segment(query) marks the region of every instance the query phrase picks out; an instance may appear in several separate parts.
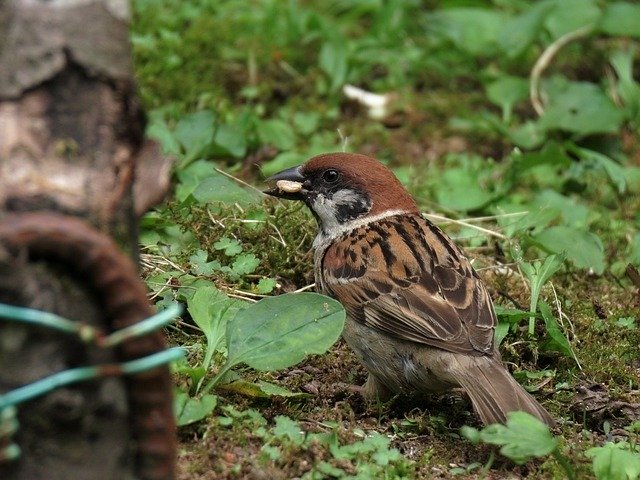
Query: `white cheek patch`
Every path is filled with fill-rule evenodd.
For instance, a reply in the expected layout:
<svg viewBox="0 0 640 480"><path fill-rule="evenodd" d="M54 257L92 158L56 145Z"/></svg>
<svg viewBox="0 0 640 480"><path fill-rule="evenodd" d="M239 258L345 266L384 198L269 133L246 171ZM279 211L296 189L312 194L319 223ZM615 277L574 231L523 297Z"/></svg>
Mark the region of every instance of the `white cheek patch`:
<svg viewBox="0 0 640 480"><path fill-rule="evenodd" d="M313 201L312 208L318 217L324 230L329 231L338 227L339 225L337 217L337 212L336 203L333 199L329 199L322 194L318 194Z"/></svg>
<svg viewBox="0 0 640 480"><path fill-rule="evenodd" d="M330 198L322 194L318 194L313 202L312 207L319 219L323 230L328 233L336 231L343 228L354 220L355 214L353 217L345 218L350 212L358 212L357 216L368 211L370 207L370 202L363 194L351 189L342 189L335 192Z"/></svg>

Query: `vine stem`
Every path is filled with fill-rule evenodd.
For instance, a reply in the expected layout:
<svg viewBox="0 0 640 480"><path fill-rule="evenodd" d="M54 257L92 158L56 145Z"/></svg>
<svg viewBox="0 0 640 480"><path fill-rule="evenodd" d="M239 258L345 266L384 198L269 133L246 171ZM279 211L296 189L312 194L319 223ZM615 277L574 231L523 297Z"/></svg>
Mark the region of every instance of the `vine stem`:
<svg viewBox="0 0 640 480"><path fill-rule="evenodd" d="M594 26L590 24L582 27L574 31L569 32L557 39L548 46L539 57L531 71L529 80L530 100L532 105L539 117L544 113L544 107L540 93L540 80L543 73L549 65L557 53L565 46L573 41L586 37L593 31Z"/></svg>

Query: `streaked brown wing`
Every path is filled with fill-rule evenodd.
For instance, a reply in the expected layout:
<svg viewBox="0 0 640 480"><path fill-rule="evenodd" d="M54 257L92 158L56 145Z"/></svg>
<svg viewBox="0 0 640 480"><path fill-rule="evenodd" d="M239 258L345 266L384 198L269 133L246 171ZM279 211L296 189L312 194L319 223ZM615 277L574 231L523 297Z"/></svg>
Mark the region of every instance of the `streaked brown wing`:
<svg viewBox="0 0 640 480"><path fill-rule="evenodd" d="M472 354L489 353L493 351L493 338L496 319L487 291L462 253L440 229L418 215L400 215L387 218L357 229L328 248L324 255L322 284L329 293L343 303L350 316L360 322L403 339L426 344L451 351Z"/></svg>

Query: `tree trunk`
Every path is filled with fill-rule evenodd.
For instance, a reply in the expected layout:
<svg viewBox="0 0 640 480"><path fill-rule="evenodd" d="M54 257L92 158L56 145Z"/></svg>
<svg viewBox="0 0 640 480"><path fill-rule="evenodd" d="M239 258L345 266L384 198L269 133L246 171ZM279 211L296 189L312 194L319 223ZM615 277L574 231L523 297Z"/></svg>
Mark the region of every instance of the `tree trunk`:
<svg viewBox="0 0 640 480"><path fill-rule="evenodd" d="M45 310L110 331L135 322L152 313L131 260L138 261L137 230L138 217L163 196L168 186L171 161L161 155L155 143L143 140L144 116L136 98L128 36L128 3L123 0L0 0L0 302ZM90 381L55 391L17 407L20 427L12 439L23 451L19 459L8 462L0 460L0 479L78 479L173 478L175 435L170 400L171 384L167 368L157 368L143 374ZM27 383L73 367L130 360L161 350L164 344L160 333L127 342L119 350L99 349L66 334L0 319L0 395ZM112 237L127 255L121 255L108 237ZM0 454L4 442L0 433Z"/></svg>

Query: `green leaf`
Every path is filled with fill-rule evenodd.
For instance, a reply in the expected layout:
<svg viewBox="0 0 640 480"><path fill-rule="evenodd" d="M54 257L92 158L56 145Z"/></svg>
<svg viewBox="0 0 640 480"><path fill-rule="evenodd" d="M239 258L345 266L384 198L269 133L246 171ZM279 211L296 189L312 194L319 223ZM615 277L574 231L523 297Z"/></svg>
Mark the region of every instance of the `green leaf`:
<svg viewBox="0 0 640 480"><path fill-rule="evenodd" d="M227 324L240 310L246 306L246 303L235 299L231 299L211 284L207 286L199 288L191 298L187 300L187 309L196 325L203 331L207 340L207 347L203 364L204 369L209 369L213 355L220 347L224 345Z"/></svg>
<svg viewBox="0 0 640 480"><path fill-rule="evenodd" d="M529 335L533 335L535 331L535 318L539 297L543 286L562 265L564 261L564 255L549 255L543 262L537 261L529 263L523 261L519 245L513 244L511 252L513 257L529 282L531 290L530 309L530 313L528 331Z"/></svg>
<svg viewBox="0 0 640 480"><path fill-rule="evenodd" d="M226 256L234 256L242 252L242 247L240 243L237 239L233 239L226 237L221 237L218 241L214 243L213 247L217 250L222 250Z"/></svg>
<svg viewBox="0 0 640 480"><path fill-rule="evenodd" d="M461 427L460 430L461 435L471 442L471 443L475 445L481 442L480 431L477 429L472 427L466 426Z"/></svg>
<svg viewBox="0 0 640 480"><path fill-rule="evenodd" d="M338 38L329 42L325 42L321 47L319 55L319 65L323 72L327 75L331 82L330 91L337 91L346 81L348 68L347 53L347 42Z"/></svg>
<svg viewBox="0 0 640 480"><path fill-rule="evenodd" d="M544 321L547 333L550 337L548 342L545 343L544 348L547 350L553 350L558 351L568 357L575 358L573 351L569 342L561 330L551 311L551 309L548 304L544 302L539 302L539 308Z"/></svg>
<svg viewBox="0 0 640 480"><path fill-rule="evenodd" d="M640 5L627 2L614 2L606 4L599 26L599 30L604 33L614 36L619 36L640 37Z"/></svg>
<svg viewBox="0 0 640 480"><path fill-rule="evenodd" d="M527 80L523 78L505 75L486 86L487 95L490 101L502 108L503 112L503 119L506 124L510 122L513 106L519 102L528 98L529 88Z"/></svg>
<svg viewBox="0 0 640 480"><path fill-rule="evenodd" d="M334 344L344 327L345 311L339 302L321 295L307 292L295 294L288 294L264 299L239 312L233 321L227 324L228 362L233 365L243 362L258 370L271 371L289 367L299 362L310 354L321 354Z"/></svg>
<svg viewBox="0 0 640 480"><path fill-rule="evenodd" d="M212 140L213 144L212 155L217 156L222 156L229 155L235 158L241 158L245 156L247 148L247 143L246 134L241 129L234 125L220 124L215 128L215 132Z"/></svg>
<svg viewBox="0 0 640 480"><path fill-rule="evenodd" d="M203 179L194 190L192 194L195 199L200 203L204 204L214 202L219 202L229 204L237 203L243 205L255 203L261 196L259 193L241 186L236 182L228 177L216 171L209 176Z"/></svg>
<svg viewBox="0 0 640 480"><path fill-rule="evenodd" d="M165 154L172 154L174 155L180 153L180 144L175 137L174 132L170 129L162 116L158 114L154 115L154 111L149 114L149 122L146 131L147 136L156 140L160 143L162 150Z"/></svg>
<svg viewBox="0 0 640 480"><path fill-rule="evenodd" d="M273 291L273 290L277 285L276 279L272 278L261 278L258 283L256 289L259 294L267 294Z"/></svg>
<svg viewBox="0 0 640 480"><path fill-rule="evenodd" d="M178 391L175 396L174 403L174 414L178 426L184 426L198 421L209 415L215 408L217 404L217 395L207 394L200 397L190 397L186 392Z"/></svg>
<svg viewBox="0 0 640 480"><path fill-rule="evenodd" d="M493 10L477 8L450 8L452 9L440 10L432 13L429 19L429 27L444 37L449 39L460 49L476 57L485 57L493 55L497 51L498 35L504 26L507 17L501 12Z"/></svg>
<svg viewBox="0 0 640 480"><path fill-rule="evenodd" d="M566 252L567 257L577 268L591 269L598 275L602 274L605 268L604 247L599 237L592 233L584 230L563 226L554 226L532 237L537 244L549 252L557 253Z"/></svg>
<svg viewBox="0 0 640 480"><path fill-rule="evenodd" d="M628 119L640 125L640 84L635 81L633 75L633 66L636 50L635 46L615 51L611 56L610 62L615 71L617 78L617 82L616 89L623 102Z"/></svg>
<svg viewBox="0 0 640 480"><path fill-rule="evenodd" d="M293 392L277 385L262 381L259 381L255 383L242 380L236 380L232 382L219 385L218 388L227 391L236 393L251 398L269 398L277 396L292 400L301 399L312 397L310 394L302 392Z"/></svg>
<svg viewBox="0 0 640 480"><path fill-rule="evenodd" d="M280 150L288 150L292 149L295 143L295 138L291 126L280 120L275 119L274 119L260 121L257 126L257 133L260 140L263 144L273 145Z"/></svg>
<svg viewBox="0 0 640 480"><path fill-rule="evenodd" d="M265 178L285 169L302 164L305 160L305 156L297 152L282 152L274 158L263 165L261 171Z"/></svg>
<svg viewBox="0 0 640 480"><path fill-rule="evenodd" d="M495 304L494 309L498 318L499 322L496 328L495 335L495 340L498 345L500 345L511 327L518 325L519 322L524 319L530 317L530 312L528 312L516 309L506 308Z"/></svg>
<svg viewBox="0 0 640 480"><path fill-rule="evenodd" d="M588 135L598 133L617 133L624 119L624 112L615 105L597 84L586 82L572 82L556 77L548 84L546 89L549 96L549 100L544 112L539 121L540 125L547 130L556 129L572 132L582 135Z"/></svg>
<svg viewBox="0 0 640 480"><path fill-rule="evenodd" d="M476 173L466 168L450 168L443 173L442 179L436 186L436 198L439 204L448 209L459 211L466 211L479 209L487 204L493 199L493 195L481 188L478 182L478 177Z"/></svg>
<svg viewBox="0 0 640 480"><path fill-rule="evenodd" d="M601 17L602 13L598 7L595 0L560 0L551 2L556 6L547 16L545 21L545 25L554 39L588 25L595 25Z"/></svg>
<svg viewBox="0 0 640 480"><path fill-rule="evenodd" d="M524 464L532 458L545 456L551 453L556 449L558 442L551 434L547 426L539 420L526 412L516 411L507 413L508 419L506 425L498 424L489 425L480 431L480 438L483 442L501 446L500 453L518 464Z"/></svg>
<svg viewBox="0 0 640 480"><path fill-rule="evenodd" d="M175 194L177 199L181 202L183 202L189 198L204 179L215 174L216 174L213 163L203 160L198 160L183 168L177 169L176 174L178 178L178 183Z"/></svg>
<svg viewBox="0 0 640 480"><path fill-rule="evenodd" d="M181 145L185 153L185 161L188 162L198 157L209 146L213 139L214 131L214 116L212 112L208 110L202 110L194 113L188 114L181 118L176 127L174 134L175 138Z"/></svg>
<svg viewBox="0 0 640 480"><path fill-rule="evenodd" d="M297 130L301 133L305 135L309 135L313 133L317 130L320 123L321 115L317 112L309 111L307 112L296 112L293 117L293 122Z"/></svg>
<svg viewBox="0 0 640 480"><path fill-rule="evenodd" d="M221 266L220 262L213 260L215 261L208 262L208 256L207 252L199 248L194 254L189 257L189 263L193 266L191 271L197 275L212 275L215 270L220 270Z"/></svg>
<svg viewBox="0 0 640 480"><path fill-rule="evenodd" d="M238 255L232 265L231 270L233 274L239 277L249 274L253 273L259 265L260 261L255 254L241 254L243 255Z"/></svg>
<svg viewBox="0 0 640 480"><path fill-rule="evenodd" d="M603 447L594 447L587 450L586 455L593 459L592 468L597 480L634 480L640 477L640 454L623 449L621 445L608 442Z"/></svg>
<svg viewBox="0 0 640 480"><path fill-rule="evenodd" d="M603 170L609 177L612 183L617 189L619 193L623 193L626 189L626 173L623 167L610 158L605 155L593 150L572 146L570 150L578 155L582 159L595 167Z"/></svg>
<svg viewBox="0 0 640 480"><path fill-rule="evenodd" d="M531 121L527 121L522 124L509 128L505 133L511 142L512 142L517 146L528 150L540 147L545 140L546 136L544 129L540 126L538 122Z"/></svg>
<svg viewBox="0 0 640 480"><path fill-rule="evenodd" d="M292 442L295 445L303 445L305 438L305 434L301 429L300 425L289 417L280 415L275 418L275 425L273 429L273 434L281 438L285 438Z"/></svg>
<svg viewBox="0 0 640 480"><path fill-rule="evenodd" d="M506 53L509 58L515 58L519 56L539 37L545 20L550 10L554 7L553 3L543 1L526 8L523 13L509 19L504 24L502 29L498 32L497 39L502 50Z"/></svg>
<svg viewBox="0 0 640 480"><path fill-rule="evenodd" d="M553 218L561 217L564 225L576 228L584 228L587 226L590 209L573 198L568 197L550 189L545 189L536 195L531 204L532 210L550 210L558 213Z"/></svg>

